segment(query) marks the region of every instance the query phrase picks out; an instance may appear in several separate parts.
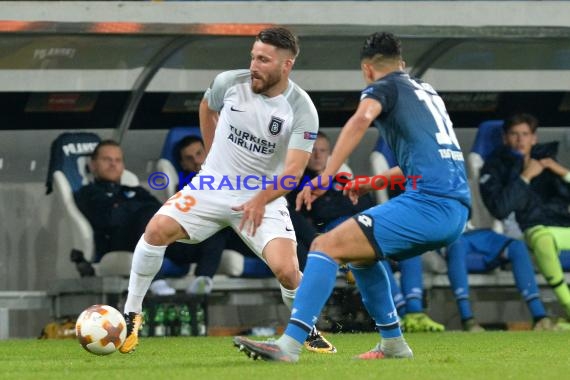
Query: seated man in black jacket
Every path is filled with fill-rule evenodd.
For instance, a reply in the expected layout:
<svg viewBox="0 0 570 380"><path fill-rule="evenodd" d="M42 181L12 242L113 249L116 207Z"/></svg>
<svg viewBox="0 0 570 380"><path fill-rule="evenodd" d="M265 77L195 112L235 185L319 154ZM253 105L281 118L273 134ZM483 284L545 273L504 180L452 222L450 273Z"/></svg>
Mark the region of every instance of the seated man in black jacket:
<svg viewBox="0 0 570 380"><path fill-rule="evenodd" d="M121 185L120 181L124 170L123 153L119 144L111 140L105 140L98 144L91 157L90 169L95 181L83 187L75 193L75 201L80 210L87 218L94 230L95 250L95 257L93 262L99 262L105 253L116 250L133 251L149 220L161 206L160 202L141 186L133 187ZM170 257L174 260L183 257L185 262L198 262L195 275L212 277L217 270L223 248L223 243L219 248L217 239L209 239L208 241L195 245L176 243L169 245L164 257ZM174 293L174 289L168 287L164 281L155 281L154 287L159 295L169 295ZM167 276L169 271L165 271L162 277Z"/></svg>
<svg viewBox="0 0 570 380"><path fill-rule="evenodd" d="M98 144L91 156L90 169L95 181L82 187L74 194L76 203L79 209L87 218L94 230L95 250L95 256L92 262L99 262L105 253L116 250L132 250L136 244L145 226L145 221L149 219L162 204L142 187L132 187L121 185L120 181L124 170L123 153L117 142L106 140Z"/></svg>
<svg viewBox="0 0 570 380"><path fill-rule="evenodd" d="M492 215L498 219L504 219L513 212L529 246L534 254L539 269L553 290L560 304L570 319L570 290L566 283L560 261L558 256L561 250L570 249L570 171L555 160L559 143L538 144L536 132L538 120L530 114L518 114L507 120L503 128L505 146L498 150L487 161L481 170L480 183L481 195L486 206Z"/></svg>

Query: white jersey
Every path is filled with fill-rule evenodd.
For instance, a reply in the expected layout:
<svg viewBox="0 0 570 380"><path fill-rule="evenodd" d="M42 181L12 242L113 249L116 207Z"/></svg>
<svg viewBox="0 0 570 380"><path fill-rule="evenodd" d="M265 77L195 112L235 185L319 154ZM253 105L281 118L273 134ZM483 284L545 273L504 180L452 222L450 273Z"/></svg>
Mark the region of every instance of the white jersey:
<svg viewBox="0 0 570 380"><path fill-rule="evenodd" d="M244 190L243 185L245 177L249 176L247 183L249 187L262 186L262 178L268 181L283 172L288 149L298 149L311 153L318 129L318 117L316 109L307 93L291 81L283 94L271 98L263 95L254 93L251 89L251 79L249 70L236 70L220 73L204 95L210 109L220 112L212 146L200 174L214 176L217 182L223 178L225 182L229 181L237 191Z"/></svg>

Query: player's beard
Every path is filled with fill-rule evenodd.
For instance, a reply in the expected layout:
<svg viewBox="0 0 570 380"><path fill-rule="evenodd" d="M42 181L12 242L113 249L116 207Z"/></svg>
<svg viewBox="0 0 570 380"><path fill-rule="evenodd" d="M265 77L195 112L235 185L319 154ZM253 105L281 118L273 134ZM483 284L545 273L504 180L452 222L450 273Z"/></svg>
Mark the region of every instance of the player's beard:
<svg viewBox="0 0 570 380"><path fill-rule="evenodd" d="M265 93L274 86L281 80L281 76L279 72L275 73L268 73L265 79L260 74L251 74L251 87L253 92L257 94L263 94Z"/></svg>

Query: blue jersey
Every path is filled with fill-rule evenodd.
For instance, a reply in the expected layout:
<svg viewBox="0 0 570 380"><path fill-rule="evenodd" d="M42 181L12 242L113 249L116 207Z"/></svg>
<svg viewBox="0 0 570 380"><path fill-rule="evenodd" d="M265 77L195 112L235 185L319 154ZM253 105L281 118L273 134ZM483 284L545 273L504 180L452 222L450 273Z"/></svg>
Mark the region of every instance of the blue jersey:
<svg viewBox="0 0 570 380"><path fill-rule="evenodd" d="M393 72L370 85L362 91L361 99L372 98L382 105L382 112L374 123L396 156L398 163L405 176L418 176L416 182L408 179L406 183L406 191L418 191L428 194L457 199L469 208L471 204L470 194L464 162L464 158L443 101L434 89L428 84L412 78L404 72Z"/></svg>

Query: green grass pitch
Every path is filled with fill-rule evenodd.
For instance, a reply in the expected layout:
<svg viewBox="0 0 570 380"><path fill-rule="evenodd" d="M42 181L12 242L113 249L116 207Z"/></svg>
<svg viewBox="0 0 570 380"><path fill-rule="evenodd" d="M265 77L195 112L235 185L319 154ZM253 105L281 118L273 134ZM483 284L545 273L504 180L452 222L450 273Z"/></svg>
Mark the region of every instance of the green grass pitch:
<svg viewBox="0 0 570 380"><path fill-rule="evenodd" d="M173 338L143 338L136 352L128 355L117 353L100 357L88 353L74 340L14 340L0 341L0 379L180 379L230 379L234 380L297 379L341 380L358 379L382 379L386 380L407 379L486 379L564 379L570 377L570 334L549 332L489 332L474 334L455 332L441 333L423 333L407 334L407 339L415 354L415 359L362 361L352 360L353 356L374 346L378 339L376 334L329 334L328 338L338 347L338 354L317 354L304 351L299 362L294 364L253 361L233 347L229 337Z"/></svg>

